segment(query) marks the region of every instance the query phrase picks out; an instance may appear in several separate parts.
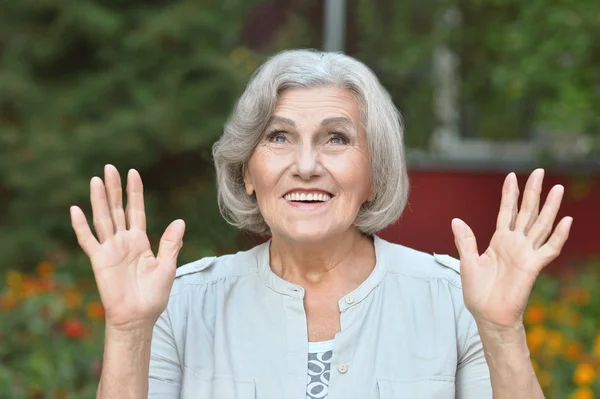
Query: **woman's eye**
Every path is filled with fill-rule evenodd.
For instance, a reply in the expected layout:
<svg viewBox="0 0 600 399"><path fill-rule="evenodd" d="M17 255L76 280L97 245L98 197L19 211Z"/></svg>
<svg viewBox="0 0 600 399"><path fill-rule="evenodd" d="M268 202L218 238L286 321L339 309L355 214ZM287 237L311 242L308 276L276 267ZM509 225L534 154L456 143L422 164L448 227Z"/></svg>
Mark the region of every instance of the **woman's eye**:
<svg viewBox="0 0 600 399"><path fill-rule="evenodd" d="M332 144L339 145L343 145L348 143L348 141L344 136L339 134L336 134L328 141Z"/></svg>
<svg viewBox="0 0 600 399"><path fill-rule="evenodd" d="M274 132L268 136L268 140L272 142L279 143L285 143L287 140L285 134L281 132Z"/></svg>

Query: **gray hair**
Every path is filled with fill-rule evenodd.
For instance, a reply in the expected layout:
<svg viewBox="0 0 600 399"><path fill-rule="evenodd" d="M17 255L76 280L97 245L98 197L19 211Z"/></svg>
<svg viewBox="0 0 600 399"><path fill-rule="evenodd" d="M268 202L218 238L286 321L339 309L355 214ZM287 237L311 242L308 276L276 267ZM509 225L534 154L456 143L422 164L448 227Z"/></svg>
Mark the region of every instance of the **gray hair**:
<svg viewBox="0 0 600 399"><path fill-rule="evenodd" d="M257 234L269 234L269 228L261 215L255 195L246 194L243 176L245 165L263 136L275 108L279 94L291 88L339 87L349 89L355 96L360 105L362 123L366 133L371 163L372 187L374 198L362 205L353 225L364 234L372 234L395 222L400 216L407 202L409 187L403 144L403 124L401 115L393 103L389 94L382 86L375 75L367 66L353 58L340 53L332 53L309 50L289 50L280 53L267 60L253 75L236 105L220 139L215 143L212 150L217 174L219 208L223 216L230 224Z"/></svg>

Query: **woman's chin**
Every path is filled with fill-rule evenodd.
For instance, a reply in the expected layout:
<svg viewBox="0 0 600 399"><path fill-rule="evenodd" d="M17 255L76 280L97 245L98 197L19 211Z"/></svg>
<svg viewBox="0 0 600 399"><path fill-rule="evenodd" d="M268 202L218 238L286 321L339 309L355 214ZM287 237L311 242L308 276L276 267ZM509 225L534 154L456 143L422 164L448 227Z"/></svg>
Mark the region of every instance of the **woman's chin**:
<svg viewBox="0 0 600 399"><path fill-rule="evenodd" d="M292 225L288 225L281 229L272 229L274 235L278 235L288 241L291 241L298 244L306 244L322 242L341 234L348 229L346 228L335 228L332 226L326 225L323 223L308 223L295 223Z"/></svg>

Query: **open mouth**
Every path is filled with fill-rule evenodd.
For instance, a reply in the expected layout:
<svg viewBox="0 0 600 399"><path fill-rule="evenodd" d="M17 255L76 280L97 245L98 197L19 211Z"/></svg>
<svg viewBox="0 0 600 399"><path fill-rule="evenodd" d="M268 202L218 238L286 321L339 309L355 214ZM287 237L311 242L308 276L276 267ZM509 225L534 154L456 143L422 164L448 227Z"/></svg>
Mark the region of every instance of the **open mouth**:
<svg viewBox="0 0 600 399"><path fill-rule="evenodd" d="M333 195L326 193L319 192L317 193L298 193L292 192L287 194L283 197L287 202L296 203L326 203L332 199Z"/></svg>

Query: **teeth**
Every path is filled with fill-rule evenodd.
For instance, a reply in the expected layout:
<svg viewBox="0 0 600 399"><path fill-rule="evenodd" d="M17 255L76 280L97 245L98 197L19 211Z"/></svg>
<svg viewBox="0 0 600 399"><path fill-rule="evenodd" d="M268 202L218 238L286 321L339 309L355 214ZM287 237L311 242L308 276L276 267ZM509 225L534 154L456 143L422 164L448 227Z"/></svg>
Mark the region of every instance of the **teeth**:
<svg viewBox="0 0 600 399"><path fill-rule="evenodd" d="M289 193L284 196L285 201L318 201L325 202L331 199L330 195L319 193L308 193L310 194L302 193Z"/></svg>

